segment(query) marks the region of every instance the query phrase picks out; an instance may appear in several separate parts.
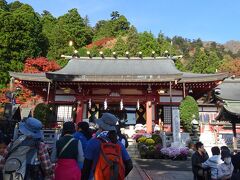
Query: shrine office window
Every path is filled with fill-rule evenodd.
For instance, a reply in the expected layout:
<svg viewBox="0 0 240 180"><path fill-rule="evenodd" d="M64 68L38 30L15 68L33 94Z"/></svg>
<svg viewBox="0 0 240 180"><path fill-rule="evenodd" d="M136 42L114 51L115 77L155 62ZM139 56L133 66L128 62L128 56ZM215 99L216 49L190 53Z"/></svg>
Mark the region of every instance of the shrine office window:
<svg viewBox="0 0 240 180"><path fill-rule="evenodd" d="M163 113L164 119L163 120L165 124L171 124L172 113L171 115L172 111L171 110L171 106L164 106L163 109Z"/></svg>
<svg viewBox="0 0 240 180"><path fill-rule="evenodd" d="M59 105L57 111L57 121L63 121L61 122L71 121L73 120L72 113L73 109L72 105Z"/></svg>
<svg viewBox="0 0 240 180"><path fill-rule="evenodd" d="M163 118L164 124L171 124L172 122L172 110L177 108L178 110L178 107L176 106L163 106Z"/></svg>

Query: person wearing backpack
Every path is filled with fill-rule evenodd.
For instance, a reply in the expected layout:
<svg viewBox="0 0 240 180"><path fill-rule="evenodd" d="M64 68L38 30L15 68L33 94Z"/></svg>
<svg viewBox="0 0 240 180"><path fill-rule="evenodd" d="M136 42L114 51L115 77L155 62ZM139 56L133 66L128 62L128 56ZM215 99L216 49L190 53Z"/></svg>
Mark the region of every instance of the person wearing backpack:
<svg viewBox="0 0 240 180"><path fill-rule="evenodd" d="M41 130L42 128L42 123L38 120L34 118L30 117L25 120L20 122L19 123L19 130L23 135L19 136L16 140L12 142L9 146L4 167L3 168L3 179L6 180L16 179L23 180L21 179L28 180L52 180L53 176L53 168L50 159L47 147L43 141L42 143L43 134Z"/></svg>
<svg viewBox="0 0 240 180"><path fill-rule="evenodd" d="M55 171L55 180L81 180L81 172L80 168L77 163L82 164L83 164L83 159L84 159L81 141L74 138L73 135L75 132L75 126L73 122L68 121L63 124L62 135L58 141L56 143L56 148L53 150L56 150L56 153L52 152L57 155L56 156L57 159Z"/></svg>
<svg viewBox="0 0 240 180"><path fill-rule="evenodd" d="M120 141L118 141L116 129L116 124L118 120L117 117L112 114L108 113L103 113L101 118L95 121L99 127L99 129L96 134L96 137L90 139L87 145L86 150L85 158L82 173L82 180L90 180L94 178L94 180L123 180L128 174L132 170L133 166L132 161L126 149Z"/></svg>

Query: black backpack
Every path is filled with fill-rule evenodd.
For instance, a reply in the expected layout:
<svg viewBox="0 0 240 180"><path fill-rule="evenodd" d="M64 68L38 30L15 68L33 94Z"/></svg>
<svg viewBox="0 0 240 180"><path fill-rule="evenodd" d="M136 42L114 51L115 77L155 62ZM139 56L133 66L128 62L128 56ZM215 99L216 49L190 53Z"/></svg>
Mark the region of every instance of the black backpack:
<svg viewBox="0 0 240 180"><path fill-rule="evenodd" d="M9 149L9 150L3 170L3 176L4 180L41 180L43 179L41 167L40 162L38 158L38 149L40 141L33 139L28 139L26 136L22 135L17 139L13 142Z"/></svg>

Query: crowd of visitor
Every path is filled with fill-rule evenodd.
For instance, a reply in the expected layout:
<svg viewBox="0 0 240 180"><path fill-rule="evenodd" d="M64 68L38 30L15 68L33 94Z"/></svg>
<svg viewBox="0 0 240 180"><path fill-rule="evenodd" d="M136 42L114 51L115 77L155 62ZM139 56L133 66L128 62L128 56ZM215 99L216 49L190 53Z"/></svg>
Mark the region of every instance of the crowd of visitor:
<svg viewBox="0 0 240 180"><path fill-rule="evenodd" d="M239 154L231 154L230 150L227 146L223 146L220 148L217 146L212 147L211 150L212 155L210 158L204 147L204 144L201 142L197 142L195 146L196 150L192 156L192 169L194 177L194 180L239 180L240 178L239 163L240 159L239 158Z"/></svg>
<svg viewBox="0 0 240 180"><path fill-rule="evenodd" d="M81 179L86 180L97 180L114 179L121 180L125 178L133 168L132 161L126 149L128 145L127 137L122 134L118 125L118 118L112 114L108 113L103 113L101 117L96 120L97 129L94 131L90 128L88 122L80 122L76 125L70 121L64 123L62 129L60 138L55 143L50 152L47 145L43 142L42 125L41 121L31 117L19 122L19 130L21 134L18 138L11 142L0 132L0 180L4 179L8 180L13 179L56 180L67 180L65 179L77 180ZM220 147L216 146L211 148L212 156L209 156L202 142L195 143L195 151L191 157L194 180L240 180L240 153L233 154L227 146Z"/></svg>
<svg viewBox="0 0 240 180"><path fill-rule="evenodd" d="M108 179L124 179L133 168L132 160L125 148L128 146L127 141L120 132L117 126L118 118L112 114L108 113L103 113L101 118L97 119L96 122L98 128L96 132L92 132L89 126L88 122L80 122L76 125L72 122L66 122L63 124L62 133L60 137L54 145L50 152L46 145L43 141L42 124L39 120L31 117L24 120L19 123L19 131L23 134L9 144L3 140L6 139L0 134L0 180L5 179L15 179L54 180L67 180L65 179L78 180L82 179L85 180L93 179L97 180Z"/></svg>

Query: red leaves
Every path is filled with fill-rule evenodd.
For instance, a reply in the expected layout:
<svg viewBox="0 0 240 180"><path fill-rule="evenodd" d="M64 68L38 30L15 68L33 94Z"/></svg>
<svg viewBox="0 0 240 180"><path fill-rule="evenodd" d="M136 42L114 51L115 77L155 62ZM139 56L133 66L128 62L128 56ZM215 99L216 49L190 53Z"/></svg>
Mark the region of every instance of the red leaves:
<svg viewBox="0 0 240 180"><path fill-rule="evenodd" d="M32 59L28 58L25 63L24 67L24 71L22 72L29 73L38 73L43 72L54 71L60 69L60 67L56 62L52 60L53 61L49 61L47 58L43 57L37 57L39 58Z"/></svg>
<svg viewBox="0 0 240 180"><path fill-rule="evenodd" d="M95 47L93 46L102 47L105 45L110 41L114 39L115 38L109 37L105 38L104 38L100 40L94 42L86 46L88 48L90 48L88 49Z"/></svg>
<svg viewBox="0 0 240 180"><path fill-rule="evenodd" d="M54 61L50 61L46 58L42 57L38 57L40 58L32 59L28 58L25 63L23 72L28 73L37 73L50 71L54 71L60 69L60 66ZM32 91L27 88L23 86L21 82L17 80L15 80L13 93L15 94L16 103L28 106L33 100L38 101L42 98L39 96L32 96ZM10 91L9 85L8 84L7 88L0 89L0 103L3 104L10 101L5 97L5 95L7 91ZM16 89L17 86L19 90Z"/></svg>

